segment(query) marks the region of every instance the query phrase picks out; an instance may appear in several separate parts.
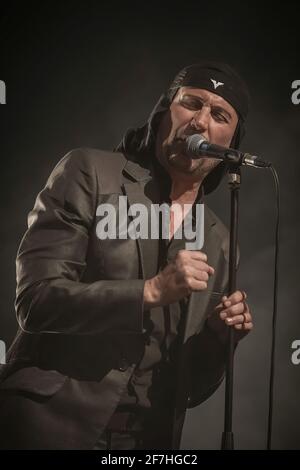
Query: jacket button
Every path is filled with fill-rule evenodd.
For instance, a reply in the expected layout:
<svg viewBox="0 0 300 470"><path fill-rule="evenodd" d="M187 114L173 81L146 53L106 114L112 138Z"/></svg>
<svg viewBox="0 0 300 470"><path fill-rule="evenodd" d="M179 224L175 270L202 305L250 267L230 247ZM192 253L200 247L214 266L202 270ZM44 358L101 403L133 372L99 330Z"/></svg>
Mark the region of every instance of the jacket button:
<svg viewBox="0 0 300 470"><path fill-rule="evenodd" d="M118 370L123 372L127 370L129 366L129 364L126 358L122 358L119 363L119 365Z"/></svg>

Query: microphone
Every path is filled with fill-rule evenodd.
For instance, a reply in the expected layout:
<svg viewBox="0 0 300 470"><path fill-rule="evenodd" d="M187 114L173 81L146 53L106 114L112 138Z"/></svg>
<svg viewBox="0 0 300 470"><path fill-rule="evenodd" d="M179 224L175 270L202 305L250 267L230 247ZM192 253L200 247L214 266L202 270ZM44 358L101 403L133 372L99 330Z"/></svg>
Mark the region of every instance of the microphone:
<svg viewBox="0 0 300 470"><path fill-rule="evenodd" d="M232 163L239 166L244 165L253 167L258 168L266 168L271 166L271 163L263 160L259 158L248 153L243 153L235 149L223 147L209 142L200 134L196 134L189 136L186 140L186 152L189 157L193 159L196 159L208 157L216 158L224 161L228 163Z"/></svg>

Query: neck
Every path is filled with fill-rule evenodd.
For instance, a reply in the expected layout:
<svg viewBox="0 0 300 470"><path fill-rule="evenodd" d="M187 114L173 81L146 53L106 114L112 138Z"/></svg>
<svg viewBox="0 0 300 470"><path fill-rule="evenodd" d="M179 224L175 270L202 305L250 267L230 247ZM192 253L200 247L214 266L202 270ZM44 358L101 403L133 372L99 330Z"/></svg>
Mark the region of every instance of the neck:
<svg viewBox="0 0 300 470"><path fill-rule="evenodd" d="M170 197L172 201L177 201L183 203L193 203L197 196L202 181L189 181L172 177L172 182L171 186Z"/></svg>
<svg viewBox="0 0 300 470"><path fill-rule="evenodd" d="M206 175L206 174L198 175L193 178L189 174L188 176L169 167L165 165L163 161L158 157L157 158L160 165L165 171L169 176L171 180L171 187L169 196L172 201L176 201L180 203L194 203L198 193L200 187Z"/></svg>

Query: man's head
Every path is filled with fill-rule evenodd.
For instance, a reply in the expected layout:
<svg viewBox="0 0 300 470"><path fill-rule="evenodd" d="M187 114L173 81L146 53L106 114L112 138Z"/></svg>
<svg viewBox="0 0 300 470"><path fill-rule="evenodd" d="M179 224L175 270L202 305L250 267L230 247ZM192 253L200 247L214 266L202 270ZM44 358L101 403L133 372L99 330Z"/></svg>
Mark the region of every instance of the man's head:
<svg viewBox="0 0 300 470"><path fill-rule="evenodd" d="M185 140L188 136L196 133L201 134L209 141L226 147L231 146L238 147L244 122L248 109L248 91L242 79L226 64L218 64L210 62L204 62L187 67L179 72L168 91L167 97L170 102L169 109L162 117L157 130L156 141L156 156L171 175L175 175L192 180L202 179L212 171L218 164L217 160L209 158L194 160L190 159L185 153Z"/></svg>
<svg viewBox="0 0 300 470"><path fill-rule="evenodd" d="M186 155L185 150L185 141L187 137L196 133L202 134L205 139L213 143L227 147L231 144L238 122L239 118L237 113L233 106L222 97L210 91L200 88L184 87L180 87L177 92L171 104L168 112L163 116L158 129L156 141L156 154L160 162L167 170L172 175L176 174L188 179L197 181L199 178L203 179L210 171L218 165L218 160L209 158L193 160Z"/></svg>
<svg viewBox="0 0 300 470"><path fill-rule="evenodd" d="M245 132L244 124L248 112L249 96L247 87L239 75L228 65L221 63L203 61L199 63L185 67L176 76L167 91L163 93L152 111L146 124L136 129L129 129L116 149L141 161L146 158L152 160L156 155L165 167L168 159L174 169L177 165L183 176L195 173L195 178L202 165L202 170L206 169L207 175L203 181L204 193L209 193L217 187L227 169L226 164L222 162L216 166L216 162L209 158L194 162L185 160L185 156L181 154L183 143L180 139L184 139L188 135L195 133L201 133L214 143L239 149L240 142ZM222 117L228 120L230 113L230 122L222 122Z"/></svg>

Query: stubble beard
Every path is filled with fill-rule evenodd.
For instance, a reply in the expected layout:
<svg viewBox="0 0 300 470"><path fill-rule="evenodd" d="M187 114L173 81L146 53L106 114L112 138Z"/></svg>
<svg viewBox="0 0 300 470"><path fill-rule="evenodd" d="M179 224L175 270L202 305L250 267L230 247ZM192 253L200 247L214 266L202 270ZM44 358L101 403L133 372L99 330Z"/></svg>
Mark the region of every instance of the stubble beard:
<svg viewBox="0 0 300 470"><path fill-rule="evenodd" d="M165 147L164 152L164 159L170 168L176 171L186 175L190 175L199 178L203 178L215 168L220 162L219 160L208 158L192 159L185 154L184 148L184 141L178 142L174 141Z"/></svg>

